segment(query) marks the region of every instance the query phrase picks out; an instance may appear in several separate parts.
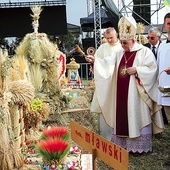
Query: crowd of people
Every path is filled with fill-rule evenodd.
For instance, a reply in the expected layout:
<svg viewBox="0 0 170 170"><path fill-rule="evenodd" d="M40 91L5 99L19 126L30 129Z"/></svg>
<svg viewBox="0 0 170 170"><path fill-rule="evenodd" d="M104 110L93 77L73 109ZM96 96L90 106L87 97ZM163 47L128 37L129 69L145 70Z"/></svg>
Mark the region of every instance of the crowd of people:
<svg viewBox="0 0 170 170"><path fill-rule="evenodd" d="M95 91L91 106L91 112L99 113L99 133L106 138L133 154L138 154L152 152L152 138L154 134L161 134L166 127L165 124L169 124L170 118L170 96L164 97L163 93L158 90L158 85L165 87L170 86L170 59L168 59L170 48L169 44L170 40L170 13L167 13L164 18L164 28L168 36L166 42L161 42L161 37L162 33L158 27L151 27L148 32L148 37L147 35L148 43L146 44L140 44L136 39L137 23L133 17L123 17L119 19L118 28L119 32L117 33L114 28L109 28L106 30L104 35L107 42L103 43L96 51L95 56L87 55L86 60L93 64L93 69L95 84Z"/></svg>

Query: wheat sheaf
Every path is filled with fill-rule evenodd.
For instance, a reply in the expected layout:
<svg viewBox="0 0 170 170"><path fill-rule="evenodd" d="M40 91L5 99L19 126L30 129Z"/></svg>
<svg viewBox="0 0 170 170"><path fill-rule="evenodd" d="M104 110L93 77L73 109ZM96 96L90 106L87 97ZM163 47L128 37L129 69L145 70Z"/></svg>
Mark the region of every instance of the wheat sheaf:
<svg viewBox="0 0 170 170"><path fill-rule="evenodd" d="M31 83L25 80L17 80L19 81L15 81L11 82L10 87L10 89L9 89L12 94L12 100L15 104L19 104L17 103L22 104L28 102L30 102L35 96L35 89Z"/></svg>

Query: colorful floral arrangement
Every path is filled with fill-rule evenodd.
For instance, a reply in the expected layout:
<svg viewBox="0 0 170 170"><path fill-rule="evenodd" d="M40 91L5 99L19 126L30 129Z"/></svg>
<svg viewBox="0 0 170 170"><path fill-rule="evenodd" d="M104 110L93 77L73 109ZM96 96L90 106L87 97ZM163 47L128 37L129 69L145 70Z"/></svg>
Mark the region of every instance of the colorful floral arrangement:
<svg viewBox="0 0 170 170"><path fill-rule="evenodd" d="M67 128L65 127L60 127L52 126L54 127L49 127L43 130L42 129L42 134L40 138L40 142L36 145L36 151L42 156L44 165L49 166L47 165L56 167L62 164L63 161L65 156L69 153L70 148L69 141L69 132Z"/></svg>
<svg viewBox="0 0 170 170"><path fill-rule="evenodd" d="M28 130L29 127L31 127L35 128L39 122L44 121L42 120L46 120L50 113L50 107L47 103L43 102L43 100L39 98L32 99L30 103L26 103L24 106L24 122L26 126L26 130Z"/></svg>

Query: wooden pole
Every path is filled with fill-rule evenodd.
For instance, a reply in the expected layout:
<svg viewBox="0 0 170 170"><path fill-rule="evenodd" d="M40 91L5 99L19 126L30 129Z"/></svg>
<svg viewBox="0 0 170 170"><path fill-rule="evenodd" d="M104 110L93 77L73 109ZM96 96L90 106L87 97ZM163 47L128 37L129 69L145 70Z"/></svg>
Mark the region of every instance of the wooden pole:
<svg viewBox="0 0 170 170"><path fill-rule="evenodd" d="M92 160L93 166L93 170L96 170L96 149L92 149Z"/></svg>

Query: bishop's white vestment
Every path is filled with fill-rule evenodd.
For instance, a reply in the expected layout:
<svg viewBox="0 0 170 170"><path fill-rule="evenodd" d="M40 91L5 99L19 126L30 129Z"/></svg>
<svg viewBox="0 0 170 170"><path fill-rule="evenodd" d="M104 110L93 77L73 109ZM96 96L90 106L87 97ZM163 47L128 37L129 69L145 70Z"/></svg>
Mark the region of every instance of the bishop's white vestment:
<svg viewBox="0 0 170 170"><path fill-rule="evenodd" d="M129 135L126 139L135 139L140 137L142 129L149 126L152 126L152 130L154 134L162 132L164 128L163 120L162 119L162 115L160 111L161 107L157 105L157 94L158 90L157 85L157 66L155 58L151 50L144 46L136 43L131 51L137 51L133 64L137 71L137 75L131 75L130 78L128 90L128 95L127 102L128 108L127 113L128 117L127 122L128 120L128 127ZM94 76L95 80L96 92L93 99L91 107L91 112L102 112L107 124L114 129L114 135L116 135L116 119L117 95L116 97L117 91L117 74L118 68L124 53L124 49L117 52L115 57L108 56L103 59L96 58L94 65ZM124 122L118 122L123 123ZM124 138L124 136L121 137Z"/></svg>

